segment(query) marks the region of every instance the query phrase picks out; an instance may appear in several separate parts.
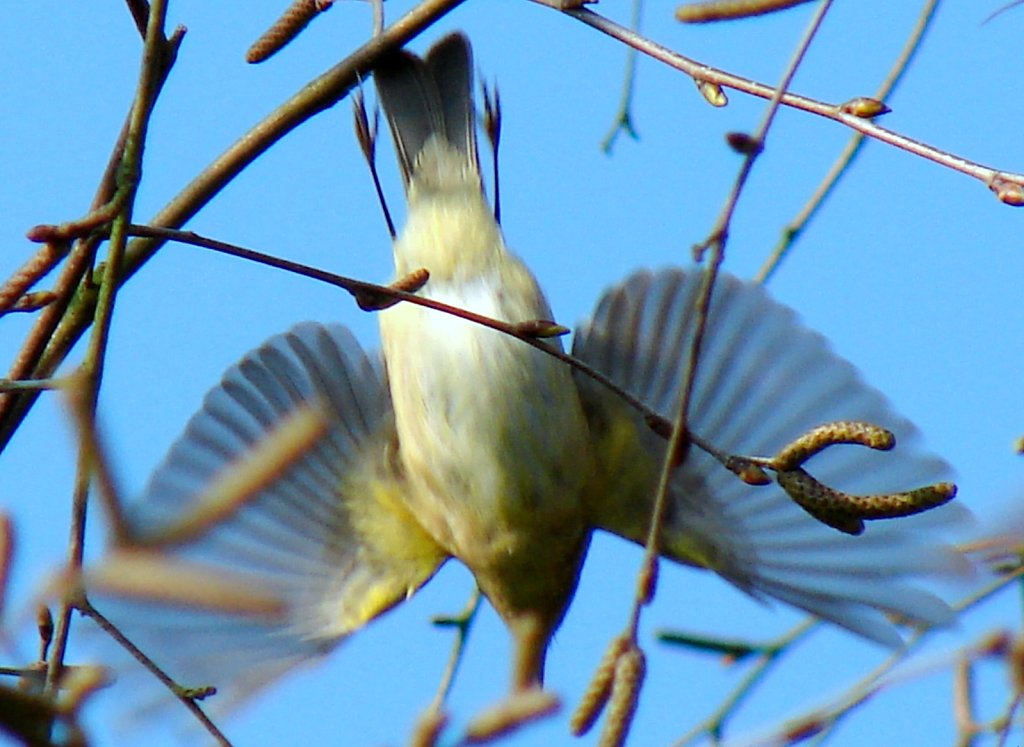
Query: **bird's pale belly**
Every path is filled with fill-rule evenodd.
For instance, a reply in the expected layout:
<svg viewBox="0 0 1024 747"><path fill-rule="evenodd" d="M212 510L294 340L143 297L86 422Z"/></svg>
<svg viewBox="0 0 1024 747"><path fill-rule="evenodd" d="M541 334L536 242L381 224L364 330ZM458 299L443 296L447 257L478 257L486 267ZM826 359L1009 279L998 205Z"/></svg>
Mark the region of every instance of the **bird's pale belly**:
<svg viewBox="0 0 1024 747"><path fill-rule="evenodd" d="M438 312L406 305L388 311L382 322L402 462L415 494L408 496L417 516L444 546L470 565L499 563L536 550L533 546L582 525L582 490L591 470L587 430L569 370L560 362L511 337Z"/></svg>

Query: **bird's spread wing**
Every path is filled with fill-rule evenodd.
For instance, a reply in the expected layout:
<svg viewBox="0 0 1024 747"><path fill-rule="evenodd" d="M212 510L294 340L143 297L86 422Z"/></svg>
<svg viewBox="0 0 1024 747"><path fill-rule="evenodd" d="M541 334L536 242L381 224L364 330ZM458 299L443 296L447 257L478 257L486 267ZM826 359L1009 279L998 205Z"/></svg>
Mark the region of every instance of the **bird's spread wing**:
<svg viewBox="0 0 1024 747"><path fill-rule="evenodd" d="M913 584L913 575L947 572L960 566L959 556L922 530L933 514L870 525L862 537L845 536L808 516L776 484L751 488L693 445L673 478L662 543L663 555L688 564L710 568L751 594L783 600L880 642L895 644L900 640L881 612L894 612L926 625L946 622L951 614L944 602ZM806 468L825 484L853 494L910 489L945 478L950 468L941 460L923 450L916 428L893 412L883 395L863 382L853 366L833 353L824 338L802 326L791 310L771 300L761 287L723 275L716 284L698 369L689 422L692 432L728 454L768 456L810 428L834 420L865 420L893 431L898 441L894 453L878 453L859 446L832 446L811 460ZM605 294L592 319L576 333L573 352L666 418L673 418L695 325L694 303L701 283L701 271L639 272ZM636 413L602 386L576 371L578 385L597 445L601 473L592 492L593 521L597 526L635 541L645 541L655 486L666 444ZM959 516L960 507L948 506L933 513Z"/></svg>
<svg viewBox="0 0 1024 747"><path fill-rule="evenodd" d="M196 509L202 492L299 406L312 405L326 414L327 432L280 473L257 490L238 510L206 532L169 550L169 559L209 573L210 578L236 579L245 588L283 603L283 615L242 618L205 606L161 603L159 593L145 602L136 598L94 599L136 643L184 685L231 685L240 696L295 664L329 650L351 632L411 594L433 574L445 556L404 508L401 477L394 465L394 430L390 400L380 366L369 359L345 327L305 323L267 341L227 372L153 476L140 499L130 506L129 525L143 545Z"/></svg>

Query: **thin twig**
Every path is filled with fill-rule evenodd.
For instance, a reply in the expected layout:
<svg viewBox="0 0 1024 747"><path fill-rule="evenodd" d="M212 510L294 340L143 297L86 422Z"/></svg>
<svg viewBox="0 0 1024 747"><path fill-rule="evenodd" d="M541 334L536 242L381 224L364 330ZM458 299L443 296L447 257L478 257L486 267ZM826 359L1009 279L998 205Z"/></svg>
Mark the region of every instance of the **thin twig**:
<svg viewBox="0 0 1024 747"><path fill-rule="evenodd" d="M76 429L77 438L84 462L88 466L85 471L93 475L101 498L107 509L106 516L115 545L120 544L130 535L123 509L122 493L118 488L105 447L98 432L95 407L87 382L84 369L80 369L68 382L62 382L62 388L66 392Z"/></svg>
<svg viewBox="0 0 1024 747"><path fill-rule="evenodd" d="M658 543L663 515L666 509L671 478L689 442L687 419L694 389L701 348L706 330L712 292L719 268L724 258L724 249L728 226L749 173L771 125L782 97L831 4L831 0L825 0L819 8L791 60L769 104L761 124L753 138L759 146L747 154L736 181L709 239L712 251L697 300L694 334L688 355L687 369L681 387L679 403L666 457L660 476L640 579L640 588L632 615L631 629L635 632L639 619L641 606L653 596L653 586L648 587L653 581L659 554Z"/></svg>
<svg viewBox="0 0 1024 747"><path fill-rule="evenodd" d="M730 219L753 163L761 149L781 99L832 1L826 0L819 9L793 56L771 101L757 133L753 138L755 146L749 149L732 191L709 239L705 243L711 247L711 255L695 305L695 327L688 353L686 369L679 390L679 399L664 460L660 472L653 506L651 510L643 560L637 574L636 589L627 627L620 637L624 649L643 659L637 636L643 608L655 597L662 525L668 504L671 480L678 465L684 461L687 449L694 441L689 432L688 413L694 390L701 347L706 329L712 293L719 268L724 258L724 248ZM619 744L625 739L632 710L626 708L624 717L609 713L601 743ZM584 721L591 723L605 702L602 698ZM631 702L635 702L640 682L630 692Z"/></svg>
<svg viewBox="0 0 1024 747"><path fill-rule="evenodd" d="M717 740L723 736L727 723L736 713L741 705L751 694L756 686L764 680L777 662L781 661L781 655L819 626L821 621L816 618L808 618L783 635L776 641L764 647L758 661L719 706L700 723L693 727L689 732L672 743L672 747L682 747L693 743L703 735L708 734Z"/></svg>
<svg viewBox="0 0 1024 747"><path fill-rule="evenodd" d="M954 663L953 674L953 702L954 720L957 726L958 732L956 747L974 747L979 733L979 724L975 718L976 706L976 696L974 678L974 662L970 657L962 656Z"/></svg>
<svg viewBox="0 0 1024 747"><path fill-rule="evenodd" d="M638 51L632 47L628 47L622 91L616 116L610 130L602 141L600 147L606 153L610 153L619 134L625 132L633 141L640 138L634 126L632 118L632 103L635 85ZM638 33L640 28L643 0L632 0L630 27Z"/></svg>
<svg viewBox="0 0 1024 747"><path fill-rule="evenodd" d="M786 93L782 98L781 104L838 122L869 137L901 149L978 180L990 188L995 184L1003 183L1024 190L1024 174L1012 173L977 163L877 125L873 121L845 111L841 104L832 104L796 94ZM722 70L686 57L585 8L562 11L574 18L652 57L701 81L706 81L762 98L771 99L776 88Z"/></svg>
<svg viewBox="0 0 1024 747"><path fill-rule="evenodd" d="M85 598L81 598L76 601L76 606L83 615L93 620L106 634L120 645L137 661L163 684L193 715L216 741L221 747L231 747L231 742L203 710L194 698L188 696L185 690L147 655L139 648Z"/></svg>
<svg viewBox="0 0 1024 747"><path fill-rule="evenodd" d="M998 739L995 747L1005 747L1006 744L1014 725L1014 718L1024 699L1024 694L1020 693L1015 693L1011 698L1004 715L999 719L999 723L995 727L996 735Z"/></svg>
<svg viewBox="0 0 1024 747"><path fill-rule="evenodd" d="M853 134L815 191L801 210L783 230L781 238L755 277L756 282L764 283L768 281L812 219L837 186L840 179L848 170L866 142L864 133L858 132ZM935 16L939 0L926 0L912 32L886 78L872 97L879 101L885 101L900 82L919 48Z"/></svg>
<svg viewBox="0 0 1024 747"><path fill-rule="evenodd" d="M94 411L102 378L109 329L115 301L121 262L127 243L127 227L130 223L136 190L140 179L142 155L149 119L166 62L166 41L163 31L166 15L166 0L154 0L150 8L138 86L132 108L128 133L118 180L117 201L120 212L113 222L104 276L95 307L95 321L82 369L81 407ZM84 556L85 532L89 488L95 456L84 443L79 452L73 499L68 564L71 569L81 569ZM47 666L46 689L54 693L61 678L70 627L72 604L65 602L58 613L53 652Z"/></svg>
<svg viewBox="0 0 1024 747"><path fill-rule="evenodd" d="M252 128L200 173L151 220L151 224L172 228L180 227L197 213L254 160L303 122L333 106L369 75L376 63L392 50L403 45L465 0L424 0L337 65L302 87L294 95ZM28 356L17 373L9 373L9 378L44 378L51 375L92 322L96 298L80 292L73 301L58 330L50 337L44 354ZM148 261L163 243L162 239L142 238L131 242L127 249L118 283L124 283ZM0 413L0 452L4 448L36 399L31 395L22 395Z"/></svg>
<svg viewBox="0 0 1024 747"><path fill-rule="evenodd" d="M697 249L697 256L706 247L720 246L723 251L731 220L754 163L762 150L769 130L790 83L820 25L831 6L831 0L824 0L819 6L789 63L781 81L774 91L761 123L755 133L750 136L750 144L746 150L744 161L728 198L710 235ZM717 262L711 262L712 273L717 273ZM706 301L702 295L701 300L702 306ZM698 325L698 333L702 331Z"/></svg>
<svg viewBox="0 0 1024 747"><path fill-rule="evenodd" d="M98 185L88 215L78 221L58 225L55 230L70 237L81 237L75 242L53 290L55 299L39 316L24 342L8 374L9 379L43 379L52 375L63 358L53 363L43 375L40 362L66 314L76 315L78 305L90 306L96 303L97 290L89 273L101 238L91 231L97 225L88 219L117 202L117 173L122 161L131 119L131 110L126 117ZM4 447L37 398L36 391L19 395L0 393L0 452ZM166 43L157 86L162 88L174 63L185 32L184 27L178 27ZM148 10L148 5L140 0L128 3L133 14ZM49 241L56 240L40 235L38 240Z"/></svg>
<svg viewBox="0 0 1024 747"><path fill-rule="evenodd" d="M529 319L517 324L505 322L438 301L416 295L397 284L386 286L370 283L202 236L195 232L141 225L131 225L130 234L142 237L151 237L193 245L262 264L344 289L357 300L386 298L398 302L410 303L461 318L511 336L563 362L601 385L641 415L649 426L667 439L672 425L656 411L601 372L580 359L546 343ZM687 435L691 442L727 468L734 456L720 451L698 434L691 432ZM542 331L550 329L553 324L546 322L539 326ZM386 306L375 302L367 307L372 310ZM746 460L756 462L769 461L747 456Z"/></svg>
<svg viewBox="0 0 1024 747"><path fill-rule="evenodd" d="M68 247L66 242L55 241L47 243L6 281L0 289L0 314L12 309L21 297L37 282L48 273L67 255Z"/></svg>
<svg viewBox="0 0 1024 747"><path fill-rule="evenodd" d="M848 520L889 518L927 510L953 497L955 486L939 484L904 493L852 496L812 480L803 484L812 491L794 490L792 485L783 483L783 475L797 469L802 462L819 451L836 444L852 443L881 448L874 440L882 434L891 440L892 435L874 424L845 421L825 423L803 434L774 457L735 455L723 452L694 432L687 431L686 441L705 452L748 485L764 485L771 482L764 469L776 472L779 484L811 515L831 526L837 525L826 516L840 515ZM568 329L548 320L527 320L511 323L478 314L465 309L415 295L429 275L423 269L387 286L376 285L183 231L134 225L128 230L135 235L157 236L210 249L340 287L353 295L360 308L367 311L378 311L403 301L451 315L513 337L563 362L598 383L639 413L652 431L666 439L671 439L672 423L587 363L546 343L546 338L564 333Z"/></svg>
<svg viewBox="0 0 1024 747"><path fill-rule="evenodd" d="M342 288L356 297L384 297L418 305L465 319L516 338L578 370L608 389L652 423L664 420L659 414L606 376L583 361L548 344L534 334L528 332L529 325L513 324L489 317L402 290L394 286L383 286L359 280L204 237L193 232L152 226L134 225L129 229L133 235L158 238L162 241L171 240L205 248L252 261ZM693 442L720 461L728 458L691 433Z"/></svg>
<svg viewBox="0 0 1024 747"><path fill-rule="evenodd" d="M467 640L482 599L479 588L475 587L473 592L464 609L453 617L435 618L433 624L456 628L456 636L448 662L434 698L428 709L439 713L450 692L465 651Z"/></svg>
<svg viewBox="0 0 1024 747"><path fill-rule="evenodd" d="M830 703L815 708L803 716L791 719L774 735L765 737L763 744L777 744L778 734L789 733L793 724L814 722L819 725L822 733L830 731L842 717L849 714L854 708L878 692L882 678L891 672L895 666L908 658L927 638L932 629L920 628L910 635L902 648L894 652L884 661L850 686L845 692ZM961 614L987 600L1024 576L1024 564L1011 572L995 580L952 606L954 611Z"/></svg>
<svg viewBox="0 0 1024 747"><path fill-rule="evenodd" d="M147 0L126 0L127 6L142 40L145 40L150 9Z"/></svg>

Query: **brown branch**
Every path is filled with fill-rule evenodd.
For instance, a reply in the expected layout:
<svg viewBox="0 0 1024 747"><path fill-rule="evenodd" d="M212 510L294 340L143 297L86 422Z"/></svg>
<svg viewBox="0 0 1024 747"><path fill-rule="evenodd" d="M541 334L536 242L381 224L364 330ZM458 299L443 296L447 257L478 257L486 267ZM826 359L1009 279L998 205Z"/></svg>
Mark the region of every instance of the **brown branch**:
<svg viewBox="0 0 1024 747"><path fill-rule="evenodd" d="M833 104L787 92L780 101L784 105L835 121L870 138L886 143L976 179L993 189L1006 204L1015 205L1024 203L1024 174L1012 173L977 163L880 126L869 120L843 110L842 104ZM705 81L765 99L771 99L776 88L725 71L686 57L585 8L564 10L564 13L653 58L685 73L700 81Z"/></svg>
<svg viewBox="0 0 1024 747"><path fill-rule="evenodd" d="M374 300L367 309L388 305L381 303L381 299L391 299L395 302L407 302L452 315L514 337L576 369L606 388L643 416L656 431L666 419L606 376L583 361L544 342L544 338L565 329L552 324L534 325L529 322L544 320L523 320L528 323L509 323L428 298L421 297L401 288L401 283L389 286L379 285L332 273L313 267L205 237L193 232L152 226L133 225L129 228L132 234L166 241L170 240L209 249L300 275L344 289L358 301ZM721 461L728 459L695 434L690 434L694 443ZM418 278L418 274L414 272L410 279Z"/></svg>
<svg viewBox="0 0 1024 747"><path fill-rule="evenodd" d="M160 681L194 716L221 747L231 747L230 741L204 711L187 689L183 688L115 626L83 597L77 600L75 606L85 616L93 620L104 632L121 646L137 661Z"/></svg>
<svg viewBox="0 0 1024 747"><path fill-rule="evenodd" d="M154 0L150 8L137 87L132 106L122 159L117 172L117 188L110 204L118 207L114 218L103 280L96 299L94 324L80 375L79 407L93 418L103 374L109 332L118 287L117 280L127 243L126 229L129 224L142 171L142 158L150 117L176 45L171 49L163 31L167 11L166 0ZM67 566L74 572L82 567L85 549L85 535L89 490L96 463L95 443L85 441L79 448L73 498ZM59 610L51 655L47 662L45 692L55 694L63 678L64 659L69 638L73 603L66 599ZM108 490L114 490L108 471L100 470L101 484Z"/></svg>
<svg viewBox="0 0 1024 747"><path fill-rule="evenodd" d="M385 54L409 41L464 0L425 0L334 67L304 86L293 96L251 129L206 168L151 220L154 225L177 229L190 219L256 158L305 121L334 105L370 74L373 67ZM9 379L48 378L63 361L70 350L92 322L96 300L89 288L83 288L74 296L59 328L44 340L37 335L32 349L24 351ZM35 394L21 394L15 399L10 395L4 395L6 402L0 402L0 452L4 448L35 401ZM117 283L122 285L143 266L164 243L162 238L139 238L129 244ZM39 353L40 341L47 347Z"/></svg>
<svg viewBox="0 0 1024 747"><path fill-rule="evenodd" d="M41 359L69 308L96 303L96 287L88 274L101 238L85 231L83 221L87 222L88 216L75 224L64 224L53 230L83 237L75 242L53 291L55 299L38 318L25 340L8 374L9 379L44 379L52 375L60 361L56 361L49 369L49 374L39 375ZM89 215L93 215L116 202L117 184L116 174L122 162L132 113L128 113L96 190ZM36 391L20 395L0 393L0 450L1 452L38 396ZM154 95L159 93L174 63L185 32L180 26L164 45L164 55L157 79ZM37 254L34 261L42 263L49 250L44 246ZM129 3L134 13L138 11L144 2ZM79 232L71 226L78 225ZM41 235L40 240L48 240Z"/></svg>
<svg viewBox="0 0 1024 747"><path fill-rule="evenodd" d="M695 304L695 327L687 357L687 367L679 389L679 402L675 415L665 457L660 472L650 519L643 560L637 575L636 590L628 624L621 637L628 642L626 650L642 654L638 640L639 623L643 608L652 601L656 590L661 530L667 508L671 481L677 466L684 460L686 451L694 441L689 432L688 420L702 344L706 332L712 294L720 266L724 258L724 248L730 219L751 169L774 119L780 101L831 4L831 0L824 0L793 55L771 100L757 132L752 138L755 145L749 148L732 190L706 244L711 248L711 255ZM632 711L627 708L615 717L610 712L601 743L619 744L625 740ZM597 708L580 721L596 719ZM637 697L638 693L630 693L630 699ZM582 10L575 13L590 13Z"/></svg>
<svg viewBox="0 0 1024 747"><path fill-rule="evenodd" d="M65 241L49 242L19 268L0 288L0 315L12 309L31 287L52 270L68 253L68 247Z"/></svg>

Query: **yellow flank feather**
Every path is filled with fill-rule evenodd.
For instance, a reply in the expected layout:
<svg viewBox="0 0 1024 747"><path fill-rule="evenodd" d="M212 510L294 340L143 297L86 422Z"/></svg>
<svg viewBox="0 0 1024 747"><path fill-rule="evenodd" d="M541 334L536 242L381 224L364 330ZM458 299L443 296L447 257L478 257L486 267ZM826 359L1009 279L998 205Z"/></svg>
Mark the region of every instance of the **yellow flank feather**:
<svg viewBox="0 0 1024 747"><path fill-rule="evenodd" d="M660 472L666 442L650 430L637 414L621 403L609 399L599 424L591 430L597 470L586 491L589 514L598 526L641 544L646 544L657 488L657 476ZM725 560L699 532L689 532L683 529L661 537L661 551L678 562L696 567L719 570Z"/></svg>
<svg viewBox="0 0 1024 747"><path fill-rule="evenodd" d="M447 555L441 547L423 528L409 510L403 492L407 489L405 485L387 477L387 471L380 469L361 470L353 469L348 475L340 493L348 497L346 507L349 512L352 531L359 546L360 561L345 585L339 604L341 632L349 632L361 627L375 617L408 597L432 576Z"/></svg>

